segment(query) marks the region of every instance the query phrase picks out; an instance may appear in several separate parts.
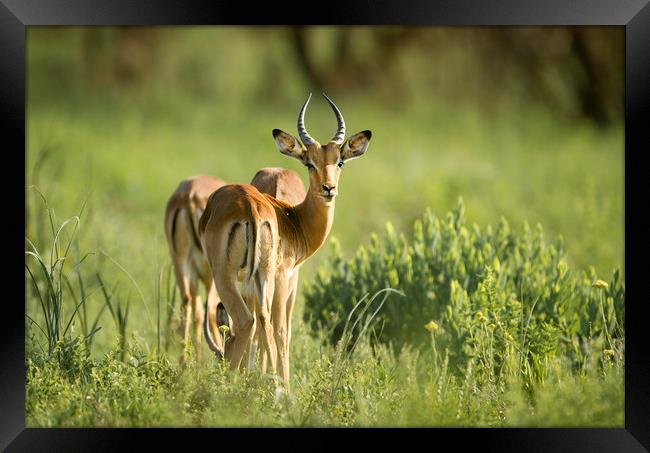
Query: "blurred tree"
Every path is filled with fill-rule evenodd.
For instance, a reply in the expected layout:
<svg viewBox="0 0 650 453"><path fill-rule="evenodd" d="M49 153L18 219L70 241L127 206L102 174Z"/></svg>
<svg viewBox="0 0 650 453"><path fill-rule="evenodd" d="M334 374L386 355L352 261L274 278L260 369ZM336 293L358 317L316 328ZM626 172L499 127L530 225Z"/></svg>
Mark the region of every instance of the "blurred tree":
<svg viewBox="0 0 650 453"><path fill-rule="evenodd" d="M525 108L528 103L543 104L557 115L587 118L602 127L622 119L624 86L624 36L622 27L304 27L173 29L138 27L86 27L78 30L44 30L41 36L45 40L78 34L77 41L61 41L63 46L71 42L79 42L78 67L90 82L105 86L142 86L143 82L160 87L174 86L181 96L192 94L201 98L220 96L241 96L240 91L281 99L305 81L315 89L340 93L366 92L393 107L408 104L417 98L449 102L465 102L488 111L496 107ZM58 77L68 81L78 76L62 67Z"/></svg>
<svg viewBox="0 0 650 453"><path fill-rule="evenodd" d="M401 49L414 43L421 33L422 29L412 27L406 28L391 28L381 27L368 29L371 46L367 49L359 50L358 29L347 27L337 28L333 38L334 56L333 60L320 65L317 62L319 53L310 46L314 28L308 27L294 27L291 35L298 62L311 84L322 91L326 87L338 90L348 90L370 85L380 85L387 76L399 76L392 71L393 66L385 63L393 61ZM359 57L362 52L366 54L364 58ZM399 89L399 84L395 84L394 89Z"/></svg>
<svg viewBox="0 0 650 453"><path fill-rule="evenodd" d="M620 90L623 84L620 76L623 72L623 59L613 57L612 53L622 49L624 44L620 36L616 36L614 40L603 40L598 28L574 27L567 30L570 34L572 52L581 66L581 73L575 79L582 114L602 125L611 122L613 116L622 112L622 94ZM613 49L616 45L620 49Z"/></svg>
<svg viewBox="0 0 650 453"><path fill-rule="evenodd" d="M96 83L109 84L115 83L121 85L135 84L143 79L154 70L156 62L157 49L163 45L161 32L160 28L134 27L125 27L103 28L88 27L83 30L82 47L83 61L86 72Z"/></svg>
<svg viewBox="0 0 650 453"><path fill-rule="evenodd" d="M514 28L508 27L492 29L486 34L481 30L477 30L476 40L484 52L477 52L483 57L483 64L491 69L485 72L485 77L505 78L508 72L514 72L515 77L534 102L541 102L565 114L577 114L594 121L601 126L611 123L617 116L622 114L623 84L623 32L613 27L552 27ZM494 58L497 64L490 64L484 57Z"/></svg>
<svg viewBox="0 0 650 453"><path fill-rule="evenodd" d="M311 27L294 27L291 37L300 67L311 84L319 89L352 90L364 87L383 88L382 93L390 93L394 99L401 97L406 75L398 63L403 53L415 50L425 58L431 55L436 62L444 54L459 48L464 56L463 62L471 71L456 82L466 86L460 90L466 93L467 88L474 88L470 92L478 102L493 103L499 96L511 92L508 83L516 81L529 100L546 104L551 108L569 115L576 113L594 121L600 125L607 125L622 113L623 81L623 30L611 27L479 27L452 29L405 27L337 28L333 37L334 57L323 63L319 57L323 49L313 45L315 28ZM365 30L370 45L364 44L357 34L361 30Z"/></svg>

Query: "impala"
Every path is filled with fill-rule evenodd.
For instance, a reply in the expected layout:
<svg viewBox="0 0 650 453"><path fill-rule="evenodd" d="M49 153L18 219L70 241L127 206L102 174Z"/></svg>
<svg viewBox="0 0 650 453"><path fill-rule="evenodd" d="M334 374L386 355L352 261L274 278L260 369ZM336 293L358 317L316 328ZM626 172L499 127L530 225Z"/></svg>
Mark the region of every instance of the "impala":
<svg viewBox="0 0 650 453"><path fill-rule="evenodd" d="M199 223L199 234L212 271L216 288L226 309L232 320L234 331L232 347L224 351L232 370L240 367L244 353L254 334L255 323L259 323L260 341L265 349L274 371L278 361L280 374L287 388L289 383L288 333L286 304L290 282L299 266L322 246L332 226L338 182L342 166L348 161L361 156L367 149L372 132L366 130L352 136L344 143L345 123L341 112L327 96L323 95L334 112L337 120L337 132L327 143L322 145L308 134L304 121L305 112L311 97L311 93L299 112L297 125L300 141L293 136L278 129L272 130L275 142L281 153L296 159L308 168L309 187L306 197L301 203L293 205L261 192L252 185L225 185L211 195ZM241 290L237 285L240 269L244 273Z"/></svg>
<svg viewBox="0 0 650 453"><path fill-rule="evenodd" d="M306 191L300 177L295 171L276 167L266 167L257 172L251 182L260 192L271 195L292 205L298 204L305 199ZM208 346L220 358L222 354L221 343L217 343L214 339L217 328L214 314L216 309L209 306L211 300L206 300L206 311L209 315L205 317L205 333ZM295 301L298 282L298 269L289 283L290 292L287 297L286 308L287 325L289 326ZM261 358L263 372L266 366L265 354ZM254 359L255 351L250 350L250 360ZM261 331L257 329L255 337L259 338ZM219 324L223 324L220 320Z"/></svg>
<svg viewBox="0 0 650 453"><path fill-rule="evenodd" d="M225 181L209 176L202 175L189 178L181 182L168 201L165 212L164 223L167 240L177 283L181 297L181 324L183 328L183 350L181 356L181 362L185 362L188 353L191 320L194 320L194 342L197 358L201 356L200 348L204 313L199 294L199 280L203 283L208 293L207 298L216 308L217 296L212 280L211 270L207 261L203 254L198 235L198 223L207 202L208 197L217 189L225 185Z"/></svg>
<svg viewBox="0 0 650 453"><path fill-rule="evenodd" d="M181 355L182 363L186 360L189 343L190 325L194 320L194 342L197 358L201 358L201 325L212 330L206 333L209 348L220 351L224 346L216 325L228 324L228 317L222 305L218 303L218 295L212 281L212 274L208 262L203 253L198 236L198 225L199 219L205 208L209 195L226 183L215 177L200 175L183 180L168 201L165 214L165 230L177 282L181 295L182 303L183 351ZM297 203L305 198L305 190L298 174L294 171L280 168L263 168L257 172L251 183L262 192L270 194L291 203ZM208 296L206 302L208 316L205 316L199 293L199 280L205 286ZM287 303L292 306L293 299Z"/></svg>

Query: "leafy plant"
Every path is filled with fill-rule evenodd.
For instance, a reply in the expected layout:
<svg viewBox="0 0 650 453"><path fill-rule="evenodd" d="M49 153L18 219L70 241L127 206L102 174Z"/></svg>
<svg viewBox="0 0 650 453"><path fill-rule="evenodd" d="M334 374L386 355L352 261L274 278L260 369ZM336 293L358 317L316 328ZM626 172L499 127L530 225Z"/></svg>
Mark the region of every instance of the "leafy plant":
<svg viewBox="0 0 650 453"><path fill-rule="evenodd" d="M373 319L373 324L382 326L382 340L400 347L406 344L421 344L427 341L427 332L422 327L428 320L435 320L442 328L436 336L439 351L448 349L453 369L466 370L472 362L488 380L499 381L509 368L516 367L528 378L529 387L533 381L542 382L549 371L545 364L554 357L565 356L576 370L583 369L591 353L623 355L624 289L619 270L615 270L609 283L598 279L593 269L577 272L569 269L561 237L550 246L545 243L541 225L532 230L526 223L519 232L513 232L504 218L494 231L490 225L483 231L478 225L466 226L463 203L460 199L457 207L441 219L428 209L414 224L411 238L396 234L389 223L381 241L376 234L371 235L369 246L360 246L353 259L344 260L337 243L333 240L332 254L314 279L305 289L305 317L315 329L323 328L330 332L330 340L337 342L344 330L344 323L337 314L349 313L360 296L389 286L402 291L406 297L395 301Z"/></svg>

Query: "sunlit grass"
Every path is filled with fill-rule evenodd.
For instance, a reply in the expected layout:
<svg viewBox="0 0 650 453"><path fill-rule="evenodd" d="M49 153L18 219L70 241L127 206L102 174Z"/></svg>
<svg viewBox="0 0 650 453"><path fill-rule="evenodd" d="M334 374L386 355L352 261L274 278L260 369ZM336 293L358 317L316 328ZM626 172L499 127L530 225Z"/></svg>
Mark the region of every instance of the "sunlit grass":
<svg viewBox="0 0 650 453"><path fill-rule="evenodd" d="M68 262L55 269L71 280L49 313L61 303L65 316L52 324L60 333L43 343L44 349L55 349L75 305L81 307L66 333L87 336L85 344L69 343L62 358L65 365L42 360L38 328L28 320L28 426L88 426L262 425L277 426L348 425L621 426L623 363L586 367L584 375L576 376L562 360L552 363L553 376L537 388L534 402L515 379L506 388L478 387L469 369L455 377L444 354L427 344L408 345L397 352L366 337L347 361L337 360L339 349L323 341L328 332L312 331L303 320L303 287L327 261L327 246L302 267L291 352L294 399L276 397L272 381L255 373L238 376L211 362L181 370L176 364L181 339L173 329L177 313L162 222L165 203L181 179L197 174L213 174L229 182L248 183L259 167L280 166L296 170L307 183L306 169L277 152L270 131L277 127L295 135L296 112L310 90L292 62L270 68L255 68L256 56L269 51L281 60L288 50L272 38L262 44L240 33L209 32L212 42L196 29L174 41L157 74L136 87L92 82L79 63L78 33L58 41L30 31L28 84L26 178L46 195L60 222L79 214L80 207L86 204ZM400 102L388 102L386 94L366 90L343 94L328 92L345 114L349 134L369 128L374 133L367 154L344 167L331 237L337 238L346 259L389 221L397 233L406 233L427 208L440 217L455 207L459 196L465 201L468 225L497 225L503 215L513 228L541 223L547 238L564 237L568 265L604 277L623 265L623 122L603 130L577 119L573 122L538 104L525 105L512 94L490 108L470 97L452 99L445 93L420 95L415 80ZM50 220L36 191L28 191L26 233L42 257L52 242ZM325 102L312 102L307 119L311 135L324 142L333 132L333 117ZM259 87L251 74L262 69L285 81L279 89ZM33 293L26 301L26 312L47 332L39 301ZM451 68L439 80L452 80L459 68ZM570 401L569 407L553 412L557 400ZM424 326L429 318L417 321L423 337L430 337ZM222 67L248 68L252 71L222 71ZM84 252L92 252L76 270ZM344 375L334 388L330 379Z"/></svg>

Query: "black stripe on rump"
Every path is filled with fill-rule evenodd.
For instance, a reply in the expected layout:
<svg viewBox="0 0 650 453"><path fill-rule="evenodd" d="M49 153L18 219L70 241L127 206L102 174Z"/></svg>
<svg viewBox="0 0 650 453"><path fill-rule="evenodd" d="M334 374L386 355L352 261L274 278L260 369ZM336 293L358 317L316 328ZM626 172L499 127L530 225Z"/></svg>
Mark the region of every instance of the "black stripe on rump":
<svg viewBox="0 0 650 453"><path fill-rule="evenodd" d="M249 272L247 280L250 281L253 276L252 274L255 270L255 255L257 247L256 240L257 231L256 230L256 225L255 221L251 221L249 226L247 222L247 232L249 236L247 243L247 253L249 269Z"/></svg>
<svg viewBox="0 0 650 453"><path fill-rule="evenodd" d="M176 220L178 213L180 209L177 208L174 212L171 222L171 234L170 232L171 237L171 241L172 249L175 255L177 248L175 243L176 225Z"/></svg>
<svg viewBox="0 0 650 453"><path fill-rule="evenodd" d="M247 238L248 224L248 222L244 222L244 224L246 231L244 235L245 237L246 248L242 258L242 261L240 265L240 268L244 268L246 265L248 255L249 245Z"/></svg>
<svg viewBox="0 0 650 453"><path fill-rule="evenodd" d="M193 238L196 246L201 250L202 250L202 248L200 240L197 234L197 231L198 227L195 222L194 212L190 212L192 213L189 213Z"/></svg>
<svg viewBox="0 0 650 453"><path fill-rule="evenodd" d="M231 256L230 257L231 252L232 242L234 238L236 231L242 227L241 223L237 222L232 225L228 235L227 248L227 259L230 260Z"/></svg>

